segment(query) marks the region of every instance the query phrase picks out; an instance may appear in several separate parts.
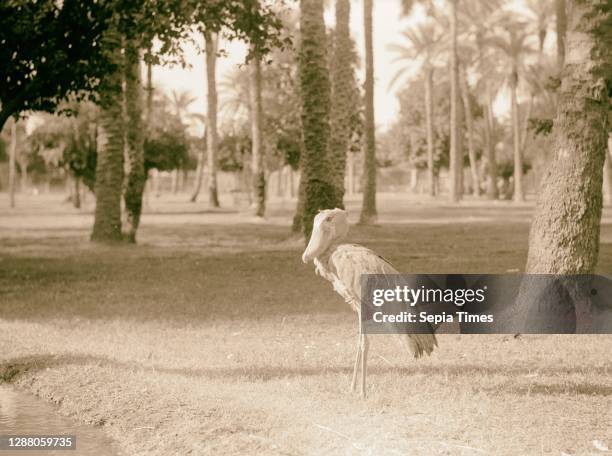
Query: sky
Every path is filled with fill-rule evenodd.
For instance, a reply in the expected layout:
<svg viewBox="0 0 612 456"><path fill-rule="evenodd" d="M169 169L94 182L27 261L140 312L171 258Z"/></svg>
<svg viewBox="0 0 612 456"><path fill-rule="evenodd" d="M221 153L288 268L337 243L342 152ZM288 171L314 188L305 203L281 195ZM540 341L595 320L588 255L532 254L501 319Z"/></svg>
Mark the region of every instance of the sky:
<svg viewBox="0 0 612 456"><path fill-rule="evenodd" d="M403 63L393 63L394 54L387 49L388 44L401 42L401 31L422 20L425 15L423 10L418 7L410 19L401 16L400 0L375 0L374 5L374 34L375 80L375 116L377 128L384 131L393 124L400 108L395 94L402 84L389 87L391 81ZM190 68L155 66L153 74L154 86L160 87L167 92L178 91L187 91L196 99L189 109L192 113L206 114L206 95L205 62L204 55L198 53L192 45L185 48L185 59ZM220 46L226 51L226 55L219 58L217 64L217 82L222 81L224 76L243 63L246 53L246 46L240 42L222 42ZM363 0L351 0L351 33L356 42L363 63L364 36L363 31ZM507 116L509 109L508 95L502 90L495 101L494 110L498 116ZM325 14L325 21L331 28L334 24L333 2L327 2L329 6ZM507 5L512 9L522 9L522 0L513 0ZM224 94L219 90L220 105L222 104ZM363 67L358 77L363 81ZM194 38L203 44L203 37Z"/></svg>
<svg viewBox="0 0 612 456"><path fill-rule="evenodd" d="M402 30L411 23L408 19L401 18L400 0L376 0L374 4L374 44L375 66L375 112L377 126L384 129L392 123L396 116L399 108L395 95L395 90L389 90L389 83L399 66L390 64L394 54L387 51L386 47L389 43L396 42ZM153 83L169 93L173 90L190 92L197 100L190 107L191 112L205 114L206 110L206 86L204 56L190 46L186 48L185 59L191 68L155 66L153 74ZM225 75L244 62L246 51L245 44L238 42L222 42L221 45L226 51L227 56L219 57L217 65L217 80L221 81ZM351 0L351 33L357 44L358 51L362 54L364 45L363 24L363 0ZM334 9L330 7L326 12L325 19L329 27L334 25ZM220 103L223 103L223 93L219 92ZM362 81L363 76L359 75Z"/></svg>

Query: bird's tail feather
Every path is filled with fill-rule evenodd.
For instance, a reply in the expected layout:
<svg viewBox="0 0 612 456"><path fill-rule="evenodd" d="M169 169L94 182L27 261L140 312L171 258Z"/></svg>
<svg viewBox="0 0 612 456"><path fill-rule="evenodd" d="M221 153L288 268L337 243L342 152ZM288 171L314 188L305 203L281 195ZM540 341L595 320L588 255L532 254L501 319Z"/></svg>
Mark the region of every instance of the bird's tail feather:
<svg viewBox="0 0 612 456"><path fill-rule="evenodd" d="M400 334L402 343L411 353L416 358L420 358L425 354L429 355L433 352L434 348L438 346L437 340L434 333L429 334Z"/></svg>

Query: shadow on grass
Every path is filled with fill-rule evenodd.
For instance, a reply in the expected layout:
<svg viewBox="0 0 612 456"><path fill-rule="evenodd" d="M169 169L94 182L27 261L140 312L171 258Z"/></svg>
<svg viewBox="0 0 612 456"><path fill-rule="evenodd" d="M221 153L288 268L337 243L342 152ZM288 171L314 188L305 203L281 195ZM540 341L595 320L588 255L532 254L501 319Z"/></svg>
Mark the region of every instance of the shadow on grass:
<svg viewBox="0 0 612 456"><path fill-rule="evenodd" d="M151 374L159 373L189 377L199 377L211 380L242 380L256 382L263 382L294 377L314 377L332 374L342 374L348 376L353 372L349 366L340 366L329 368L279 366L254 366L219 368L172 368L119 361L105 357L90 355L34 355L7 360L0 365L0 382L11 382L27 372L37 372L48 368L74 365L79 366L94 365ZM398 374L403 376L420 375L443 378L449 376L504 375L510 377L523 377L534 374L533 366L517 366L513 367L495 366L485 366L472 364L454 365L416 365L402 368L387 366L371 367L368 374L372 376L391 374ZM501 391L508 393L523 395L535 394L552 396L570 394L596 396L612 396L612 386L589 382L545 383L545 379L537 383L520 384L514 379L492 387L473 387L475 391L494 393ZM541 367L537 371L539 375L547 376L569 375L577 371L569 367ZM590 368L592 374L607 376L612 368L612 364Z"/></svg>

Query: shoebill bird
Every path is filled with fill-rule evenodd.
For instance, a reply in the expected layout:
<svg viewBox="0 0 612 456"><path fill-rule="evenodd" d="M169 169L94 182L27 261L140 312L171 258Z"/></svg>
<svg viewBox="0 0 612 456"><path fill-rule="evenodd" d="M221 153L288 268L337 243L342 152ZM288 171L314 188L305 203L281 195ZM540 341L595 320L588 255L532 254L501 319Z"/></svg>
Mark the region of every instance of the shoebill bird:
<svg viewBox="0 0 612 456"><path fill-rule="evenodd" d="M357 313L359 320L359 328L358 342L350 390L355 391L359 371L360 369L360 395L365 398L366 392L367 359L369 344L368 337L362 329L361 308L361 288L360 275L365 274L399 274L397 270L385 259L371 250L360 245L342 243L348 232L349 228L346 211L338 209L320 211L315 218L311 237L302 257L304 263L314 262L316 273L330 282L335 290L351 307ZM426 324L422 330L423 334L398 334L406 348L418 359L425 353L429 355L437 344L436 338L430 325Z"/></svg>

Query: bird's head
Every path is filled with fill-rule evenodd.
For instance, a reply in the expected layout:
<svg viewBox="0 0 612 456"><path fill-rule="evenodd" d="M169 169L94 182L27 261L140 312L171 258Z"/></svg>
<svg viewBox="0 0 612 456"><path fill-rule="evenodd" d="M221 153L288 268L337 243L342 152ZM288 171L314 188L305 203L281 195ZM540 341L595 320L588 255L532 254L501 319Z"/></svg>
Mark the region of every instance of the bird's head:
<svg viewBox="0 0 612 456"><path fill-rule="evenodd" d="M337 209L322 210L314 218L312 233L308 244L303 254L302 259L304 263L308 263L323 253L334 243L342 239L347 235L349 227L346 210Z"/></svg>

